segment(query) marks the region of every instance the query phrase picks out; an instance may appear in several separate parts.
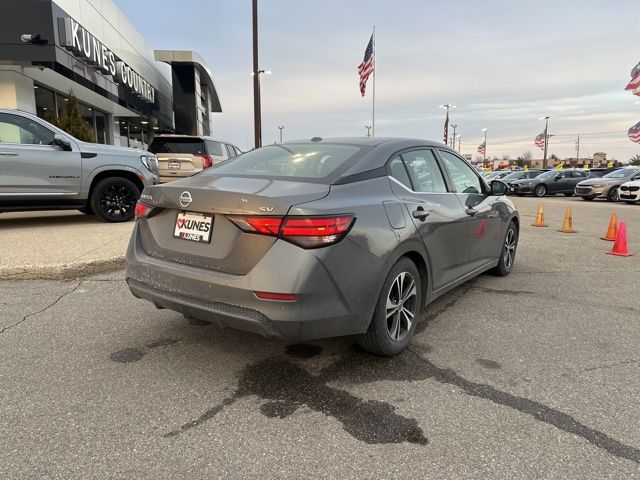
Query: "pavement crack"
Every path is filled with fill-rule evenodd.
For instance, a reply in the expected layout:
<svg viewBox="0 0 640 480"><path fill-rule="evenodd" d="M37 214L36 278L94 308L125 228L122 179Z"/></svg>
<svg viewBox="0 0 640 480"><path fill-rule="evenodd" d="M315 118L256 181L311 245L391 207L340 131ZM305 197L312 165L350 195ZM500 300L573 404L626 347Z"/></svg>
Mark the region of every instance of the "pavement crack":
<svg viewBox="0 0 640 480"><path fill-rule="evenodd" d="M9 330L22 324L28 319L32 317L40 314L44 312L58 303L64 298L70 294L76 291L83 282L80 281L70 290L64 293L59 296L52 302L47 305L43 308L37 311L24 316L22 319L12 324L0 329L0 334L2 334Z"/></svg>
<svg viewBox="0 0 640 480"><path fill-rule="evenodd" d="M496 404L508 407L520 412L531 416L536 420L549 424L561 430L578 436L597 447L603 449L614 456L632 461L640 465L640 450L616 440L604 433L582 424L569 415L538 402L504 392L486 384L476 383L464 378L453 370L438 367L409 348L408 350L426 366L434 380L440 383L453 385L459 388L468 395L486 399Z"/></svg>

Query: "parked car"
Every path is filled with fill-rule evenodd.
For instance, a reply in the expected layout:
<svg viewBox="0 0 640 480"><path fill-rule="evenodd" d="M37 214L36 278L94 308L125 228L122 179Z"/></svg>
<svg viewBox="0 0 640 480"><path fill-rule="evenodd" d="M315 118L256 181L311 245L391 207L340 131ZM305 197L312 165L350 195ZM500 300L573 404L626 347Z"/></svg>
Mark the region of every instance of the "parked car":
<svg viewBox="0 0 640 480"><path fill-rule="evenodd" d="M609 201L617 201L619 196L618 188L627 181L640 179L640 167L631 167L618 169L598 178L592 178L579 182L575 188L575 194L580 196L585 200L590 201L596 198L605 198Z"/></svg>
<svg viewBox="0 0 640 480"><path fill-rule="evenodd" d="M619 169L621 167L597 167L595 168L591 168L588 170L590 174L591 177L602 177L607 174Z"/></svg>
<svg viewBox="0 0 640 480"><path fill-rule="evenodd" d="M570 170L558 171L554 169L543 173L534 178L512 181L511 186L514 194L522 196L522 195L531 194L535 196L542 197L551 194L563 194L566 196L573 196L575 185L588 177L588 173L581 170Z"/></svg>
<svg viewBox="0 0 640 480"><path fill-rule="evenodd" d="M191 176L211 166L242 154L239 148L230 143L216 140L211 137L161 134L155 136L148 150L158 157L160 183L167 182Z"/></svg>
<svg viewBox="0 0 640 480"><path fill-rule="evenodd" d="M69 135L62 130L34 115L21 111L0 109L0 211L18 211L76 209L88 214L93 213L110 222L130 221L134 216L135 206L143 188L158 183L158 170L156 157L149 152L127 148L83 142Z"/></svg>
<svg viewBox="0 0 640 480"><path fill-rule="evenodd" d="M629 204L632 204L640 201L640 179L636 179L634 180L628 181L622 184L619 189L619 199Z"/></svg>
<svg viewBox="0 0 640 480"><path fill-rule="evenodd" d="M510 188L510 192L514 191L511 186L514 181L518 180L534 178L547 170L540 169L531 169L527 171L522 170L510 172L508 175L504 176L501 180L505 182Z"/></svg>
<svg viewBox="0 0 640 480"><path fill-rule="evenodd" d="M127 282L133 295L192 317L277 338L308 339L359 334L359 342L366 350L383 355L398 354L407 346L427 304L458 285L487 270L506 276L513 267L518 240L519 216L511 200L506 197L507 186L499 180L487 185L474 168L454 151L437 143L411 139L343 138L324 140L316 137L311 140L265 146L181 181L146 188L137 208L137 220L127 252Z"/></svg>
<svg viewBox="0 0 640 480"><path fill-rule="evenodd" d="M509 170L500 170L498 171L494 171L489 173L484 176L485 180L489 181L495 179L501 179L513 172Z"/></svg>

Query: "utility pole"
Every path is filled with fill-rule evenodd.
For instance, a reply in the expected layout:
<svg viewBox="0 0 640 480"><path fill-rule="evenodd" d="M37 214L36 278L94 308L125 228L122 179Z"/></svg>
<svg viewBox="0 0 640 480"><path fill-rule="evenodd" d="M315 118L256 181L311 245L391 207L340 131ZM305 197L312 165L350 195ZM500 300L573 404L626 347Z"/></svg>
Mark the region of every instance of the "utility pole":
<svg viewBox="0 0 640 480"><path fill-rule="evenodd" d="M365 127L367 130L367 135L365 136L370 137L371 137L371 133L372 127L373 126L365 125Z"/></svg>
<svg viewBox="0 0 640 480"><path fill-rule="evenodd" d="M452 141L452 147L455 151L455 144L456 132L457 124L453 123L452 122L451 126L453 130Z"/></svg>
<svg viewBox="0 0 640 480"><path fill-rule="evenodd" d="M458 148L457 150L459 154L461 150L461 136L460 134L456 135L456 136L458 140ZM454 150L455 148L455 139L454 141Z"/></svg>
<svg viewBox="0 0 640 480"><path fill-rule="evenodd" d="M579 162L580 156L580 136L578 133L577 137L576 146L576 150L577 162Z"/></svg>
<svg viewBox="0 0 640 480"><path fill-rule="evenodd" d="M486 142L487 138L487 128L483 128L482 131L484 135L483 138L483 143L484 147L483 152L483 167L485 163L486 165L486 156L487 146Z"/></svg>
<svg viewBox="0 0 640 480"><path fill-rule="evenodd" d="M252 0L252 19L253 41L253 73L254 107L254 140L255 148L260 148L262 145L261 120L260 80L258 53L258 0Z"/></svg>
<svg viewBox="0 0 640 480"><path fill-rule="evenodd" d="M283 126L278 126L279 131L280 143L284 142L283 141L283 129L285 128L284 124Z"/></svg>
<svg viewBox="0 0 640 480"><path fill-rule="evenodd" d="M543 168L547 168L547 164L548 142L549 138L548 131L548 123L549 117L548 115L544 117L539 118L545 120L544 138L545 138L544 146L543 163Z"/></svg>

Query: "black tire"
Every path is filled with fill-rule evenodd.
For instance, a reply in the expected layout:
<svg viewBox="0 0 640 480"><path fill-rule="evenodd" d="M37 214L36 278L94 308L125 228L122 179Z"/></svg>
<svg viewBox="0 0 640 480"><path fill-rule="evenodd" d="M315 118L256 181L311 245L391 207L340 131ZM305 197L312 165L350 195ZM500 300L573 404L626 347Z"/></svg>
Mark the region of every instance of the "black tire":
<svg viewBox="0 0 640 480"><path fill-rule="evenodd" d="M109 222L125 222L133 219L135 212L135 205L140 196L140 189L131 181L122 177L109 177L100 181L92 190L90 206L93 211L97 215Z"/></svg>
<svg viewBox="0 0 640 480"><path fill-rule="evenodd" d="M606 199L611 202L615 202L619 200L619 197L618 188L615 187L611 187L607 195Z"/></svg>
<svg viewBox="0 0 640 480"><path fill-rule="evenodd" d="M572 197L573 195L574 194L570 192L566 192L565 191L564 196L568 197Z"/></svg>
<svg viewBox="0 0 640 480"><path fill-rule="evenodd" d="M500 256L499 262L497 266L490 270L491 274L499 276L506 276L512 271L516 256L518 241L518 230L513 220L508 226Z"/></svg>
<svg viewBox="0 0 640 480"><path fill-rule="evenodd" d="M591 196L582 196L582 199L586 201L590 201L594 200L595 197Z"/></svg>
<svg viewBox="0 0 640 480"><path fill-rule="evenodd" d="M392 356L401 353L409 344L414 334L418 318L421 313L422 291L421 279L416 265L404 256L392 267L382 287L368 331L357 339L359 344L363 349L375 354L385 356ZM398 301L400 288L402 289L404 297L403 301ZM412 281L413 285L406 283L407 280ZM402 275L403 280L399 281Z"/></svg>
<svg viewBox="0 0 640 480"><path fill-rule="evenodd" d="M545 184L540 184L535 187L533 191L533 195L537 197L542 197L546 196L547 192L547 188Z"/></svg>

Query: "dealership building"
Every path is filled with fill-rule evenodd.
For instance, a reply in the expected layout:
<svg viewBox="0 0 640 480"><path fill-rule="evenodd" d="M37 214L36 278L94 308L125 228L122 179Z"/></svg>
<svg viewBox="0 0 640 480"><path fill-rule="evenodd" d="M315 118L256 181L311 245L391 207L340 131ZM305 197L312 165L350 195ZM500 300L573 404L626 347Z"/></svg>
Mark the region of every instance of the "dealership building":
<svg viewBox="0 0 640 480"><path fill-rule="evenodd" d="M168 132L193 135L212 135L212 113L222 111L210 69L195 51L152 50L137 30L111 0L2 0L2 14L0 18L0 108L13 108L30 112L54 123L64 110L70 91L78 99L81 113L98 143L145 148L155 132Z"/></svg>

